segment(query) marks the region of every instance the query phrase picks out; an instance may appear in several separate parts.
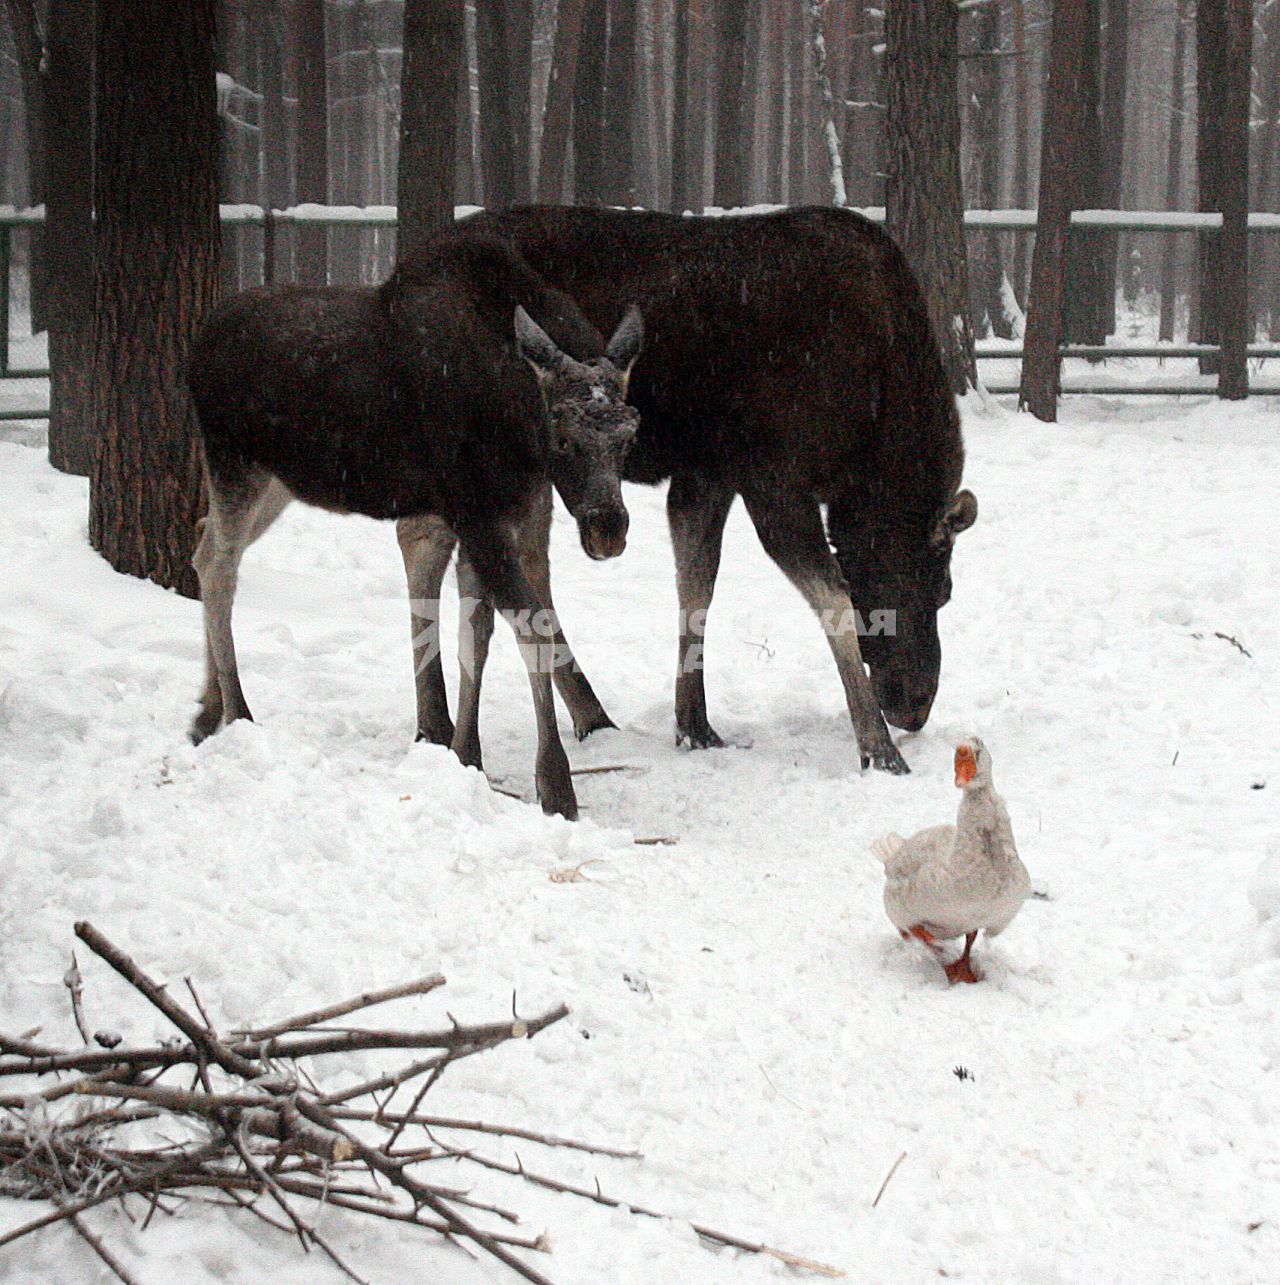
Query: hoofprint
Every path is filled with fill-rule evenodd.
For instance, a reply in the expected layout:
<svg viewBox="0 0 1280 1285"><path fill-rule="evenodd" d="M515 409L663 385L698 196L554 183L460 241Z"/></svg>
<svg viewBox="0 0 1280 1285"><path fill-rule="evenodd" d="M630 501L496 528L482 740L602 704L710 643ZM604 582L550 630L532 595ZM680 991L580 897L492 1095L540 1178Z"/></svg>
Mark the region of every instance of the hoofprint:
<svg viewBox="0 0 1280 1285"><path fill-rule="evenodd" d="M940 955L938 943L965 936L965 947L959 959L943 966L949 981L977 982L981 976L970 965L969 956L979 931L993 938L1007 927L1031 892L1030 877L1018 854L1007 807L993 786L991 755L979 737L969 737L955 751L955 784L962 792L956 825L932 826L905 839L891 832L872 843L872 851L885 865L884 905L889 917L905 939L916 938Z"/></svg>
<svg viewBox="0 0 1280 1285"><path fill-rule="evenodd" d="M1252 878L1275 839L1280 767L1280 440L1277 401L1064 398L1058 427L966 403L967 478L985 507L957 564L955 604L940 614L945 663L931 723L902 742L912 775L862 774L825 639L760 544L741 505L729 515L706 680L725 735L753 746L691 755L670 744L676 601L662 492L627 487L632 523L626 554L605 564L583 558L576 524L558 507L551 546L565 628L621 729L565 743L572 767L628 767L575 778L585 813L573 826L532 806L527 674L508 632L497 631L485 690L486 767L525 802L503 797L438 745L414 745L403 570L389 526L294 505L246 555L236 630L258 715L193 748L182 737L201 654L200 605L113 572L85 543L86 481L50 471L31 426L0 427L0 1027L50 1041L77 1040L63 985L72 920L87 917L183 994L187 974L222 1030L439 969L448 995L387 1008L386 1022L485 1021L512 1000L523 1015L564 999L573 1015L519 1050L467 1060L444 1077L434 1111L640 1148L642 1163L493 1140L492 1155L836 1265L854 1282L1025 1281L1270 1282L1279 1251L1280 908ZM982 986L922 985L935 963L903 946L881 909L883 871L864 851L878 833L954 816L953 747L970 730L992 746L1019 845L1048 901L1033 900L982 955ZM538 1265L559 1285L777 1285L811 1279L767 1258L707 1250L683 1222L643 1219L459 1169L458 1180L552 1238ZM285 1235L214 1206L132 1227L115 1207L86 1215L141 1283L340 1285L338 1270ZM322 1234L369 1281L502 1285L511 1278L418 1235L376 1234L333 1207ZM104 1270L72 1232L51 1227L0 1256L3 1285L92 1280ZM146 1041L171 1033L81 953L87 1019ZM39 1207L4 1201L0 1228L29 1220ZM442 628L451 643L458 619L450 583ZM1149 379L1155 363L1107 367Z"/></svg>

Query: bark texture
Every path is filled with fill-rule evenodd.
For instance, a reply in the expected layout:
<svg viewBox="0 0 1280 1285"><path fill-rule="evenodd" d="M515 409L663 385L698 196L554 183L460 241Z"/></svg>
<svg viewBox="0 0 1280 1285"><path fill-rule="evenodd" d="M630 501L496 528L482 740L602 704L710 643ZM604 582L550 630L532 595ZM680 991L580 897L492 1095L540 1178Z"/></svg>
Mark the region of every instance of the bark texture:
<svg viewBox="0 0 1280 1285"><path fill-rule="evenodd" d="M950 383L956 393L976 384L973 331L969 315L968 278L960 162L960 123L957 86L958 46L957 11L953 0L890 0L886 10L887 139L889 160L886 193L886 225L921 282Z"/></svg>
<svg viewBox="0 0 1280 1285"><path fill-rule="evenodd" d="M201 474L191 401L185 382L185 363L192 339L217 294L219 259L217 204L218 141L214 73L214 0L191 0L177 7L160 0L97 0L97 156L95 172L96 241L93 380L97 446L91 480L89 533L92 545L119 571L151 579L193 598L198 590L190 561L201 503Z"/></svg>

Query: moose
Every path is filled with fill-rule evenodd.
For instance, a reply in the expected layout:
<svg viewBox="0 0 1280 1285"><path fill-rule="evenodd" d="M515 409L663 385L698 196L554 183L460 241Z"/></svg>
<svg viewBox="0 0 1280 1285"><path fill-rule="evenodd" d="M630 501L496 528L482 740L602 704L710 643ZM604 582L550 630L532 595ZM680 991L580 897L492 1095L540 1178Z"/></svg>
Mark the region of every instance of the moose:
<svg viewBox="0 0 1280 1285"><path fill-rule="evenodd" d="M628 520L620 489L621 462L638 426L637 412L624 401L628 377L643 340L640 312L628 308L606 344L569 297L545 283L506 242L488 238L431 240L377 289L267 287L240 294L214 311L193 349L188 375L201 435L209 502L193 561L200 581L207 645L207 679L190 736L198 743L226 721L252 718L239 680L230 618L241 556L294 498L329 510L446 529L461 545L473 581L511 623L528 670L538 730L535 780L543 810L573 819L578 812L568 762L559 737L551 688L558 628L548 594L540 597L528 578L552 484L576 519L583 550L595 560L618 556L625 547ZM562 677L595 719L606 718L583 676ZM478 746L459 745L460 756L478 758Z"/></svg>
<svg viewBox="0 0 1280 1285"><path fill-rule="evenodd" d="M651 485L670 478L667 501L680 611L675 705L676 741L697 749L723 743L708 721L699 647L716 580L725 523L734 498L741 494L763 546L824 622L851 716L863 766L901 774L909 770L884 721L911 732L925 725L937 691L941 661L936 615L951 595L950 561L955 538L977 518L977 499L960 485L964 457L958 414L918 283L894 242L871 222L849 211L821 207L724 218L581 208L528 207L473 215L458 225L460 235L504 238L547 281L571 295L591 322L604 331L633 300L645 314L646 345L629 386L642 426L624 463L624 479ZM435 597L453 545L449 529L401 523L399 534L413 597ZM449 731L442 676L418 667L419 734L438 741ZM893 628L859 639L855 624L878 610Z"/></svg>

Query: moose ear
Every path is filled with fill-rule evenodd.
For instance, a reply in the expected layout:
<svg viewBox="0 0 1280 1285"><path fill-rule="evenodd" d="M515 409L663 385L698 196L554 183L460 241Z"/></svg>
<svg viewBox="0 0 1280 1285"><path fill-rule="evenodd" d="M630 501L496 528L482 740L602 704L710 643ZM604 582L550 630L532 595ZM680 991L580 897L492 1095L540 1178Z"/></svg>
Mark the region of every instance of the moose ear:
<svg viewBox="0 0 1280 1285"><path fill-rule="evenodd" d="M564 355L542 328L536 324L522 306L516 305L514 316L514 328L519 354L534 367L536 373L541 377L554 373L561 366L565 359Z"/></svg>
<svg viewBox="0 0 1280 1285"><path fill-rule="evenodd" d="M935 526L931 541L938 547L951 546L957 535L972 526L977 517L978 505L976 498L972 492L966 489L958 492L949 505L944 509Z"/></svg>
<svg viewBox="0 0 1280 1285"><path fill-rule="evenodd" d="M640 309L634 304L629 307L615 330L607 345L604 356L622 373L625 382L632 366L639 355L643 340L643 323Z"/></svg>

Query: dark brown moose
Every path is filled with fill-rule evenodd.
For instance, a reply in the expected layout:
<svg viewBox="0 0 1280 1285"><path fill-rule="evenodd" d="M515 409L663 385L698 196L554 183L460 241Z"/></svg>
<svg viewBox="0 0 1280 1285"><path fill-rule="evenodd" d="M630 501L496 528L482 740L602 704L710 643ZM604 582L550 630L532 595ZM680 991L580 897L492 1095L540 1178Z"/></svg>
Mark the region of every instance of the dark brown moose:
<svg viewBox="0 0 1280 1285"><path fill-rule="evenodd" d="M622 400L642 336L639 312L627 310L606 347L569 298L546 285L503 241L444 238L429 244L378 289L263 288L235 297L215 311L193 351L189 374L203 445L210 504L194 559L204 603L209 673L191 736L199 742L225 721L251 718L238 678L230 618L241 554L294 498L329 510L440 527L459 539L475 581L511 622L528 670L538 727L536 784L544 810L572 818L578 812L568 764L556 724L545 624L547 606L528 581L519 545L546 505L549 479L576 518L583 547L592 558L616 557L624 547L628 521L619 484L622 461L637 428L637 413ZM595 700L584 678L570 675L584 702Z"/></svg>
<svg viewBox="0 0 1280 1285"><path fill-rule="evenodd" d="M974 522L978 506L971 492L959 489L964 458L959 421L919 286L895 244L877 226L851 212L819 207L720 219L633 211L532 207L472 216L458 226L462 236L503 237L550 283L572 295L592 323L606 332L634 300L645 313L646 343L629 388L643 424L625 463L626 480L651 484L670 478L667 506L676 563L680 624L675 710L677 741L697 748L722 744L707 719L703 676L697 653L717 574L725 522L735 496L741 495L763 545L825 624L864 764L900 774L908 769L884 722L913 731L925 725L938 689L941 658L936 616L951 594L950 560L955 537ZM401 526L400 537L414 597L434 597L452 545L448 529ZM419 735L442 741L450 733L442 677L419 666ZM882 625L858 638L856 620ZM591 720L575 713L575 726L590 731Z"/></svg>

